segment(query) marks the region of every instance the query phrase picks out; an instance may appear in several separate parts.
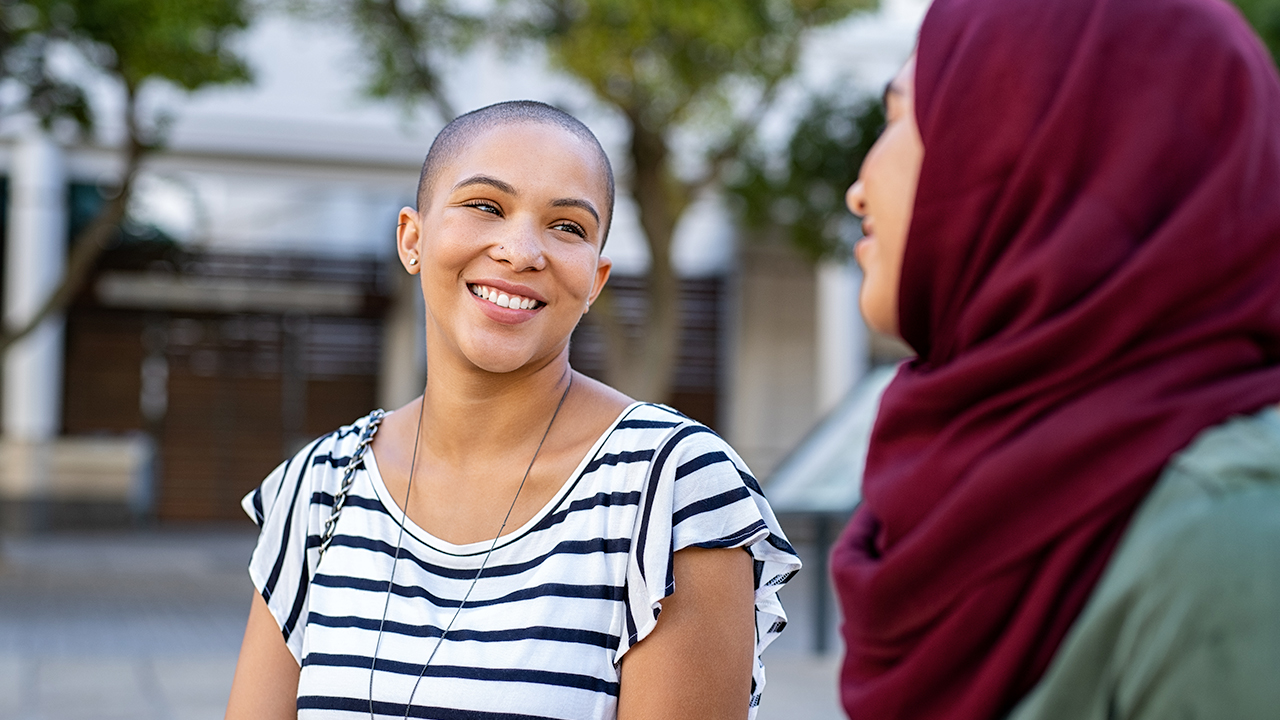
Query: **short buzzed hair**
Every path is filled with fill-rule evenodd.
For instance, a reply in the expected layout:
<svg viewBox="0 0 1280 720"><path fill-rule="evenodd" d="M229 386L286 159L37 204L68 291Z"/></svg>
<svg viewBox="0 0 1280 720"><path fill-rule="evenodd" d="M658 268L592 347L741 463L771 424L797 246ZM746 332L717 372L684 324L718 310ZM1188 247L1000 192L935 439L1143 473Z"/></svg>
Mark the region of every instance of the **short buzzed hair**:
<svg viewBox="0 0 1280 720"><path fill-rule="evenodd" d="M520 100L501 102L474 110L459 116L447 124L435 138L428 152L421 171L416 198L419 211L425 206L441 169L480 133L504 125L527 123L552 125L563 129L585 142L596 151L606 181L607 195L606 219L603 231L601 248L607 239L613 215L615 196L615 182L611 164L608 157L596 136L581 121L559 108L538 101Z"/></svg>

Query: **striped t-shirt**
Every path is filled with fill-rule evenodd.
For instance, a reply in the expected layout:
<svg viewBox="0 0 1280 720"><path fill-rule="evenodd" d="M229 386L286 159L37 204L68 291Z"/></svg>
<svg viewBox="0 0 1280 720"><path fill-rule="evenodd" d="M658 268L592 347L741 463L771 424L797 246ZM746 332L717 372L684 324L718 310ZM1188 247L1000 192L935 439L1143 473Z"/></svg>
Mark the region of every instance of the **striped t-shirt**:
<svg viewBox="0 0 1280 720"><path fill-rule="evenodd" d="M672 553L688 547L745 548L754 558L756 649L749 717L754 717L765 679L760 654L786 624L776 592L801 566L754 479L732 449L711 430L664 406L636 403L627 408L601 436L554 498L522 527L501 537L466 603L425 672L423 668L484 560L493 540L459 546L436 538L408 520L383 621L401 517L368 451L356 473L331 544L319 563L320 537L342 475L369 417L313 442L270 474L242 504L262 530L249 570L301 668L297 705L301 718L360 718L369 717L371 662L378 644L372 683L373 712L403 718L412 692L409 717L489 720L539 718L616 718L621 657L655 627L662 599L673 592Z"/></svg>

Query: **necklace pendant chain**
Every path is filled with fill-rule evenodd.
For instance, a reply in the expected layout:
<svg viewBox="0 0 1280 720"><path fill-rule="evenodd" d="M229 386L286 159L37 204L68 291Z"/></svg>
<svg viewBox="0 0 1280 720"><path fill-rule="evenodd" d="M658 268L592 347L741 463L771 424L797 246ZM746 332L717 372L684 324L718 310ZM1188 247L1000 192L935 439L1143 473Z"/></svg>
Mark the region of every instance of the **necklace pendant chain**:
<svg viewBox="0 0 1280 720"><path fill-rule="evenodd" d="M470 585L419 672L405 706L404 720L408 720L416 690L463 608L467 603L502 535L539 454L573 385L572 369L568 369L568 385L560 399L527 467L505 516ZM373 685L377 659L394 584L394 578L407 521L407 512L415 471L418 447L426 401L424 393L415 434L413 452L398 536L381 619L370 667L369 684L369 716L374 720ZM372 418L344 475L341 494L343 500L352 481L356 461L371 442L382 416L381 411L377 411L377 423ZM325 527L321 548L322 554L331 539L341 508L336 500L334 510Z"/></svg>

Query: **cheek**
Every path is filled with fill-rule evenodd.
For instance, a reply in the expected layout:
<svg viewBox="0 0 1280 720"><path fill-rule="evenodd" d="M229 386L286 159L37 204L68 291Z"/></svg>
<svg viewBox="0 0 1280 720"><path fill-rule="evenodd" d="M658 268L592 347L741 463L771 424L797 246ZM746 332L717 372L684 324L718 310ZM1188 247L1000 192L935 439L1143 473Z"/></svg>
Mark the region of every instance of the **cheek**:
<svg viewBox="0 0 1280 720"><path fill-rule="evenodd" d="M574 252L566 254L561 264L563 281L566 288L575 298L580 298L584 300L589 296L593 287L598 263L598 254L594 247L584 245L583 248L574 248Z"/></svg>

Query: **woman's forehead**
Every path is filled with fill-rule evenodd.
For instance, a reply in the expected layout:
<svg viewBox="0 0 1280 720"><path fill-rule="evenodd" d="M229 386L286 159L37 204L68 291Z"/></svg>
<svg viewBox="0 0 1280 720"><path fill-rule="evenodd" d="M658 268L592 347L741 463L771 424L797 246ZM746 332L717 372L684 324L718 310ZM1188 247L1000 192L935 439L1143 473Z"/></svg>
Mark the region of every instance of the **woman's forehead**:
<svg viewBox="0 0 1280 720"><path fill-rule="evenodd" d="M445 164L440 175L440 189L447 193L459 184L478 174L494 178L506 183L518 195L523 188L530 190L546 185L558 187L560 192L574 192L600 196L602 203L607 191L607 168L603 167L594 148L571 132L551 124L523 122L501 124L479 130Z"/></svg>

